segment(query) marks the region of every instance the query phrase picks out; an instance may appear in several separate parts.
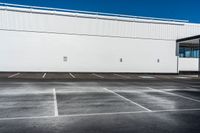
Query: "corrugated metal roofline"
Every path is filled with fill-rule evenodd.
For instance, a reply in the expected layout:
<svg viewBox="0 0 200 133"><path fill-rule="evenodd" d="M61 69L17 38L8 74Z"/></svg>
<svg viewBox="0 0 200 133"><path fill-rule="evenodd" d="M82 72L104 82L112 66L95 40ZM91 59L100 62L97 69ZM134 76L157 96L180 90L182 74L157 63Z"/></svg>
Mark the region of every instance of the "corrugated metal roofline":
<svg viewBox="0 0 200 133"><path fill-rule="evenodd" d="M42 7L34 6L20 5L16 4L2 3L0 1L0 6L4 6L5 8L5 9L9 7L22 8L26 9L30 9L30 11L35 9L36 10L52 11L55 14L57 14L57 12L62 12L73 13L77 13L89 15L96 15L93 17L97 16L101 16L116 17L121 18L123 20L122 18L132 19L136 19L151 20L157 21L172 22L180 22L187 23L190 21L186 20L171 19L161 18L148 17L136 16L127 15L117 14L108 13L94 12L84 11L74 10L66 9L54 8Z"/></svg>

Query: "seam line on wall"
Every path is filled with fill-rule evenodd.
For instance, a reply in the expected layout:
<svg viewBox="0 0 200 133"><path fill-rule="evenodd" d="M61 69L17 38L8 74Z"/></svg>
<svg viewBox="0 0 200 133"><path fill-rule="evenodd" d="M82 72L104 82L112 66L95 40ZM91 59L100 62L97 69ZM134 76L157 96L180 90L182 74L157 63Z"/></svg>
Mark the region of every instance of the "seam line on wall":
<svg viewBox="0 0 200 133"><path fill-rule="evenodd" d="M5 29L0 29L2 31L7 31L22 32L27 32L38 33L53 34L59 34L68 35L72 35L87 36L92 36L101 37L116 38L121 38L136 39L140 39L151 40L155 40L170 41L177 41L174 39L175 40L171 39L164 39L150 38L136 37L128 37L116 36L102 35L96 35L84 34L70 33L64 33L52 32L40 31L36 31L22 30Z"/></svg>

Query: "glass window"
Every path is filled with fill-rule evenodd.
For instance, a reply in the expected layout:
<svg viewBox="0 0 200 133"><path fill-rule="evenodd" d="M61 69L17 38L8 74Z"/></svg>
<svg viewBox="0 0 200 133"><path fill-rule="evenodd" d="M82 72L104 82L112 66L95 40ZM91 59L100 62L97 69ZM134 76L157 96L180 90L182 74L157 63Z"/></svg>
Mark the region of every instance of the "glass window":
<svg viewBox="0 0 200 133"><path fill-rule="evenodd" d="M185 47L181 46L179 48L179 57L188 58L199 58L199 51L197 47L189 47L183 46Z"/></svg>

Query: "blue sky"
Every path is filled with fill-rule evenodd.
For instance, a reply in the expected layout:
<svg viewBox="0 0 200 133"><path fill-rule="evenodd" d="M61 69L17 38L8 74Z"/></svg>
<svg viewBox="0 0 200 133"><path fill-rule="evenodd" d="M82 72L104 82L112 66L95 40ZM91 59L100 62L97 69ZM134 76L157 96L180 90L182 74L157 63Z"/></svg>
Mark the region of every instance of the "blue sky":
<svg viewBox="0 0 200 133"><path fill-rule="evenodd" d="M53 7L58 8L71 9L89 11L112 13L131 15L139 16L154 17L166 18L177 19L183 19L188 20L191 22L200 23L200 0L0 0L0 2L3 2L17 4L29 5L38 6Z"/></svg>

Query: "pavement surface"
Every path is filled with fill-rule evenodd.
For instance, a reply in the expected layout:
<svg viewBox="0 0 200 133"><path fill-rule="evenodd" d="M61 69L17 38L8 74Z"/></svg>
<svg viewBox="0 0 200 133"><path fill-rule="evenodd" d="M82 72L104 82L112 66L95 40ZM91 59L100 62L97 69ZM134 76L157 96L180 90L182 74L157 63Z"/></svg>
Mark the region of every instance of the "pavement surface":
<svg viewBox="0 0 200 133"><path fill-rule="evenodd" d="M147 74L142 74L122 73L76 73L48 72L0 72L0 80L20 81L37 81L35 80L42 81L56 81L54 80L63 81L100 81L98 80L105 81L115 81L117 80L126 81L146 79L156 80L161 79L175 79L173 80L180 79L198 79L198 76L196 75L185 75L169 74L165 75Z"/></svg>
<svg viewBox="0 0 200 133"><path fill-rule="evenodd" d="M19 73L12 73L0 74L0 133L72 133L200 133L200 79L194 76L188 75L146 75L124 74L89 74L89 76L83 74L69 73L60 75L57 73ZM84 79L88 79L82 81L74 80L75 78ZM108 80L96 80L97 78L101 79L105 78ZM63 78L71 79L69 80L63 81ZM37 78L41 80L36 81Z"/></svg>

